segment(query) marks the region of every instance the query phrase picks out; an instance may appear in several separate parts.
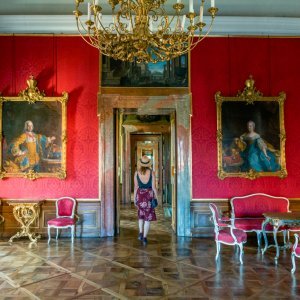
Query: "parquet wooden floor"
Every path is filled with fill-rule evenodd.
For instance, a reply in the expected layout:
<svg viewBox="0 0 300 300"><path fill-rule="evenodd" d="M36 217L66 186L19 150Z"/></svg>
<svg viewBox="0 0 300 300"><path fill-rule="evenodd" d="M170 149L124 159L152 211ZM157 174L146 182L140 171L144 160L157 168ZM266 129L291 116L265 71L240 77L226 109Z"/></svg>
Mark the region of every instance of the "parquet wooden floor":
<svg viewBox="0 0 300 300"><path fill-rule="evenodd" d="M159 214L160 221L152 226L149 236L149 244L143 247L137 239L137 224L135 211L123 210L120 236L112 238L95 238L75 239L73 246L69 239L54 240L48 245L46 239L39 241L37 245L29 248L29 242L25 239L16 240L11 246L5 239L0 241L0 299L145 299L278 299L300 299L300 261L297 261L297 269L295 275L291 275L290 271L291 267L290 250L283 250L277 266L274 262L274 250L270 249L263 257L256 247L256 238L249 237L245 248L244 265L239 265L238 254L232 246L222 246L220 260L215 262L215 244L212 238L197 238L177 237L172 234L170 228L170 220L163 217L162 210Z"/></svg>

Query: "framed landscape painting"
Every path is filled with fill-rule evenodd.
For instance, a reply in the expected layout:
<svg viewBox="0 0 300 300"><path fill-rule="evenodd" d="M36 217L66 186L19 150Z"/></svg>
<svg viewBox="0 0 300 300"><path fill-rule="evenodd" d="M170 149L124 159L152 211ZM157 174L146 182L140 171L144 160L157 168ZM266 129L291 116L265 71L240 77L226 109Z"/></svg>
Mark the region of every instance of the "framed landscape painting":
<svg viewBox="0 0 300 300"><path fill-rule="evenodd" d="M218 176L221 180L227 177L241 177L253 179L263 176L277 176L283 178L287 176L285 156L285 143L286 137L284 125L284 109L285 93L281 93L275 97L265 97L254 87L254 81L251 76L246 82L243 92L239 92L236 97L223 97L220 92L216 93L215 98L217 105L217 131L218 153Z"/></svg>
<svg viewBox="0 0 300 300"><path fill-rule="evenodd" d="M32 76L27 81L28 87L19 93L18 97L0 97L0 125L2 134L1 147L0 178L13 177L24 177L32 180L43 177L56 177L63 180L66 176L66 105L68 97L67 93L63 93L63 97L45 97L44 93L38 90L36 81Z"/></svg>
<svg viewBox="0 0 300 300"><path fill-rule="evenodd" d="M152 63L147 63L127 62L113 59L104 55L101 58L101 79L100 85L104 87L160 87L169 88L188 87L189 83L188 73L189 75L189 57L187 53L167 61Z"/></svg>

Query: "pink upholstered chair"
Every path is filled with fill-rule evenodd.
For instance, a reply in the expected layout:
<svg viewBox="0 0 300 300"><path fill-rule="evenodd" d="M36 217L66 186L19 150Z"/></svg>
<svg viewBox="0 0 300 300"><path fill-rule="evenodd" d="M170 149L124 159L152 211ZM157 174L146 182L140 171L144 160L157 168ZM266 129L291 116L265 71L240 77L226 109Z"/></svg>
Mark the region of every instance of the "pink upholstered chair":
<svg viewBox="0 0 300 300"><path fill-rule="evenodd" d="M60 197L56 202L56 218L52 219L47 222L48 226L48 243L50 243L51 237L51 228L56 228L56 240L58 237L59 229L66 228L71 228L71 234L72 244L74 240L75 230L75 225L76 221L74 216L75 212L76 201L74 198L68 197Z"/></svg>
<svg viewBox="0 0 300 300"><path fill-rule="evenodd" d="M247 239L247 235L243 230L235 229L234 229L232 225L221 218L218 208L215 204L211 203L210 202L209 207L212 213L212 219L214 224L215 238L217 251L216 256L216 260L217 260L219 256L221 243L223 244L230 245L238 245L239 247L240 253L239 257L241 265L242 263L243 265L243 258L242 260L243 252L243 244L246 243Z"/></svg>
<svg viewBox="0 0 300 300"><path fill-rule="evenodd" d="M297 233L299 234L300 230L300 226L295 225L293 226L287 226L288 238L288 243L290 243L290 233L294 234Z"/></svg>
<svg viewBox="0 0 300 300"><path fill-rule="evenodd" d="M295 257L300 258L300 246L298 245L299 239L299 238L298 234L294 234L295 240L295 242L292 248L291 256L292 262L292 268L291 273L293 274L295 272L296 268Z"/></svg>

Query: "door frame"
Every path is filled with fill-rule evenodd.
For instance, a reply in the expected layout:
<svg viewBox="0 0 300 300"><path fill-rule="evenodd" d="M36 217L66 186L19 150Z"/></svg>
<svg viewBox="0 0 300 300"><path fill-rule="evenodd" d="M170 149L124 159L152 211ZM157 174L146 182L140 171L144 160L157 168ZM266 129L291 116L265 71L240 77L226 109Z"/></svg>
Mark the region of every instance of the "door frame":
<svg viewBox="0 0 300 300"><path fill-rule="evenodd" d="M122 195L123 203L129 204L130 203L133 184L133 174L135 173L136 167L131 163L133 163L132 159L133 143L142 142L149 140L154 143L157 143L157 154L161 162L162 153L161 149L162 143L162 134L158 132L145 133L138 131L130 131L129 138L124 141L124 148L130 151L125 151L125 155L120 158L123 162L123 174L122 183L123 191ZM159 178L160 186L162 181L162 172L161 168L155 170ZM158 190L158 186L156 186L158 192L158 196L162 196L162 190L161 185ZM127 125L124 125L125 136L127 137L126 133L128 130ZM152 169L154 169L153 166L152 164ZM118 156L116 159L118 160ZM127 155L127 157L124 156Z"/></svg>
<svg viewBox="0 0 300 300"><path fill-rule="evenodd" d="M99 194L101 201L100 237L113 236L116 234L117 211L116 196L116 163L116 135L115 109L135 109L139 112L146 115L165 114L168 112L175 112L176 138L176 175L177 197L176 202L177 236L191 236L190 206L190 202L192 198L192 188L191 165L192 161L191 152L191 94L162 96L129 96L117 94L98 94L99 137Z"/></svg>

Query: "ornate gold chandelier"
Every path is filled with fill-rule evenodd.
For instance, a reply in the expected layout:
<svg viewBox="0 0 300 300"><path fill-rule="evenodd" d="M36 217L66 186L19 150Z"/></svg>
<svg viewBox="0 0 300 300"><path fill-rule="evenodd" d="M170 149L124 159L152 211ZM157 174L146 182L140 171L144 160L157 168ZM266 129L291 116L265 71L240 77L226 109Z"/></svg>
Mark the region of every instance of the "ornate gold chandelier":
<svg viewBox="0 0 300 300"><path fill-rule="evenodd" d="M184 12L185 5L179 0L173 6L174 14L170 16L167 13L165 7L166 0L108 0L112 13L109 20L102 12L105 5L103 7L99 4L100 0L90 0L93 2L87 4L87 17L79 9L84 0L75 0L76 4L76 9L74 12L79 33L87 43L99 49L101 53L117 60L127 61L148 62L155 63L159 61L166 61L186 53L191 50L202 40L209 34L216 14L218 10L215 6L215 0L211 0L211 5L208 11L211 18L210 24L205 34L203 30L206 25L203 21L203 15L205 0L200 0L200 5L199 14L195 14L193 0L189 0L189 7L188 12Z"/></svg>

